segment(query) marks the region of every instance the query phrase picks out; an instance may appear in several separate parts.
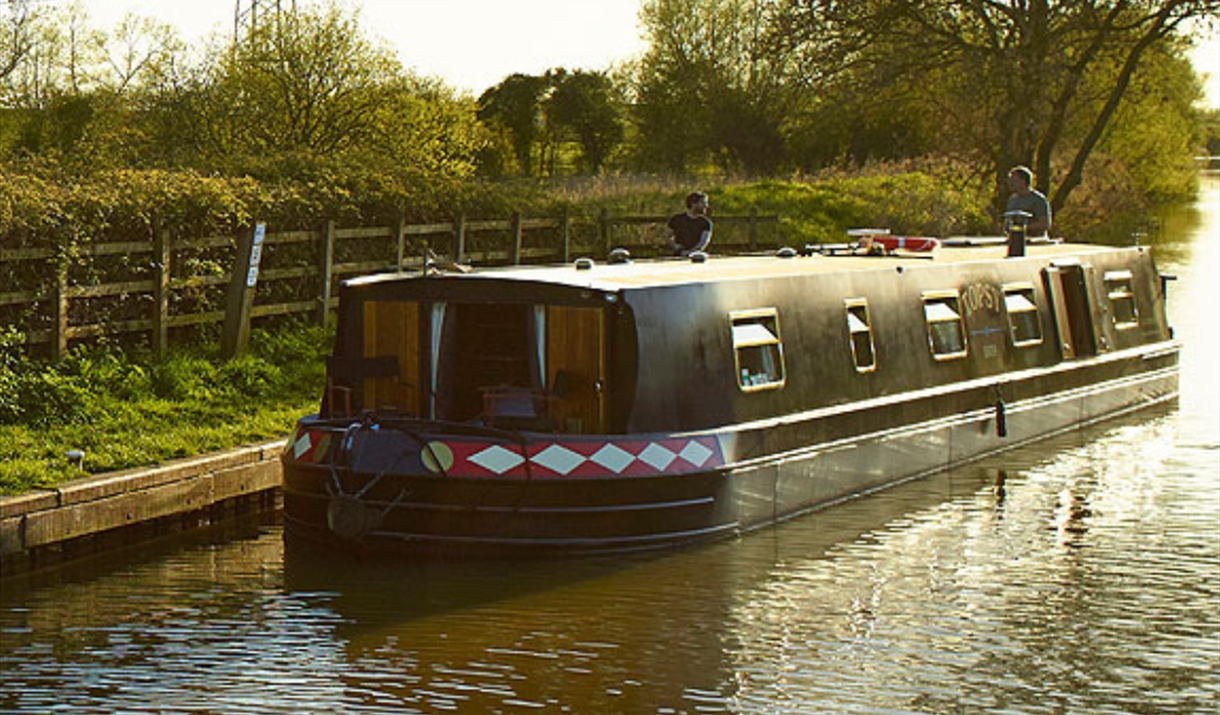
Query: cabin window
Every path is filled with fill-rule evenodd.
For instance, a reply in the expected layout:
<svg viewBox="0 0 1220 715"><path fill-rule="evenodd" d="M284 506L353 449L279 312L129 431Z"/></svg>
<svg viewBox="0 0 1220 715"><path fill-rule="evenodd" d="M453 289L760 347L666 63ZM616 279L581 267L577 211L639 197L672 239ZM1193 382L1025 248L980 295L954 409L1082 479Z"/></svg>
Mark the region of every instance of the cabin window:
<svg viewBox="0 0 1220 715"><path fill-rule="evenodd" d="M932 356L937 360L946 360L964 357L967 353L967 348L965 328L960 309L960 299L957 293L936 292L923 295L925 317Z"/></svg>
<svg viewBox="0 0 1220 715"><path fill-rule="evenodd" d="M846 315L853 361L857 372L869 372L874 371L876 367L875 350L869 313L866 299L850 299L845 302Z"/></svg>
<svg viewBox="0 0 1220 715"><path fill-rule="evenodd" d="M1104 280L1116 329L1123 329L1133 328L1138 325L1138 313L1134 293L1132 289L1132 274L1128 271L1118 271L1104 273Z"/></svg>
<svg viewBox="0 0 1220 715"><path fill-rule="evenodd" d="M782 387L785 377L782 345L778 314L774 308L765 310L732 312L730 316L738 383L743 392Z"/></svg>
<svg viewBox="0 0 1220 715"><path fill-rule="evenodd" d="M1012 344L1019 347L1035 345L1042 343L1041 322L1035 299L1033 286L1029 284L1004 285L1005 306Z"/></svg>

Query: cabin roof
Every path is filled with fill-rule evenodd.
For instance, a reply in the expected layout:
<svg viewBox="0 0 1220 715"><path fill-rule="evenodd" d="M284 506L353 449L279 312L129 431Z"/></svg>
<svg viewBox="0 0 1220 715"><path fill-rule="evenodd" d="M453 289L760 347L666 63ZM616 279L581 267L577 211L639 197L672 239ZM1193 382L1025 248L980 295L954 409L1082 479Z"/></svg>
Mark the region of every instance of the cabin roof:
<svg viewBox="0 0 1220 715"><path fill-rule="evenodd" d="M587 269L577 269L575 263L539 266L535 265L479 268L467 273L444 273L442 280L459 280L472 278L523 281L604 291L649 288L673 285L819 274L835 274L893 269L901 265L905 271L919 268L1002 260L1007 252L1003 244L987 243L983 245L944 245L934 254L901 253L889 256L841 255L820 255L780 258L774 255L724 256L711 255L703 264L684 259L667 259L643 260L616 264L597 262ZM1045 261L1114 251L1112 247L1088 244L1058 243L1028 244L1025 258ZM346 282L352 286L398 280L418 280L418 275L383 274L353 279Z"/></svg>

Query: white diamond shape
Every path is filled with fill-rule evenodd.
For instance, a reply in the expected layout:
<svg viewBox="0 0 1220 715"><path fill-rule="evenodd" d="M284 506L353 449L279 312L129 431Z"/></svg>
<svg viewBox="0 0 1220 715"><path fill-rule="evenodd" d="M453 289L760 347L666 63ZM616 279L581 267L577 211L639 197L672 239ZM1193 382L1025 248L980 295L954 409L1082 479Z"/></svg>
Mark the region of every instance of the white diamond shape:
<svg viewBox="0 0 1220 715"><path fill-rule="evenodd" d="M307 451L309 450L312 445L311 433L305 431L298 440L293 445L294 457L298 459Z"/></svg>
<svg viewBox="0 0 1220 715"><path fill-rule="evenodd" d="M490 447L475 454L468 458L469 461L490 471L497 474L502 474L522 464L525 460L520 454L497 445Z"/></svg>
<svg viewBox="0 0 1220 715"><path fill-rule="evenodd" d="M659 470L665 470L676 457L674 453L668 449L656 443L650 443L648 447L640 453L639 459Z"/></svg>
<svg viewBox="0 0 1220 715"><path fill-rule="evenodd" d="M597 464L615 473L620 473L635 460L635 456L629 452L613 444L606 444L593 455L590 459Z"/></svg>
<svg viewBox="0 0 1220 715"><path fill-rule="evenodd" d="M533 462L557 473L565 475L586 461L585 457L560 445L553 444L530 459Z"/></svg>
<svg viewBox="0 0 1220 715"><path fill-rule="evenodd" d="M710 449L700 443L695 441L690 441L677 456L679 456L696 467L702 466L713 453Z"/></svg>

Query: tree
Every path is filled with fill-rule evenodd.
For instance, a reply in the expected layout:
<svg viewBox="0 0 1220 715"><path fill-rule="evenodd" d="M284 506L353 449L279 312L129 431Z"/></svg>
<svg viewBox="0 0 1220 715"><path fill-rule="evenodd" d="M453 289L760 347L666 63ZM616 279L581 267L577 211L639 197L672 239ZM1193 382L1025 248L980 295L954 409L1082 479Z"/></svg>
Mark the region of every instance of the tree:
<svg viewBox="0 0 1220 715"><path fill-rule="evenodd" d="M527 175L557 173L560 153L574 144L579 148L579 160L584 171L596 173L602 170L612 150L624 140L623 101L614 82L607 74L580 70L570 71L560 67L549 70L542 76L513 74L480 95L478 116L498 145L510 145L520 173ZM496 175L503 174L506 164L502 157L488 156L483 160L484 172Z"/></svg>
<svg viewBox="0 0 1220 715"><path fill-rule="evenodd" d="M801 88L789 83L789 64L794 58L791 45L776 41L774 36L781 3L771 0L652 0L644 4L640 18L651 43L638 65L636 118L639 125L641 162L642 166L678 170L711 160L727 168L741 168L756 172L774 171L784 159L784 125L797 103Z"/></svg>
<svg viewBox="0 0 1220 715"><path fill-rule="evenodd" d="M102 69L99 73L98 83L113 92L120 95L144 85L152 84L171 71L175 60L184 53L184 45L172 27L154 20L129 14L123 18L103 42L102 53Z"/></svg>
<svg viewBox="0 0 1220 715"><path fill-rule="evenodd" d="M32 19L29 0L10 0L0 12L0 81L7 85L10 77L25 61L33 46L31 31Z"/></svg>
<svg viewBox="0 0 1220 715"><path fill-rule="evenodd" d="M561 70L553 73L554 88L546 105L546 122L558 131L571 137L580 145L585 170L594 174L600 172L612 150L622 142L624 135L622 103L615 95L615 89L609 77L602 73L581 71L567 72Z"/></svg>
<svg viewBox="0 0 1220 715"><path fill-rule="evenodd" d="M549 86L549 79L542 77L514 73L484 92L478 99L478 120L501 128L507 132L519 165L523 173L528 176L534 174L533 150L541 135L543 122L542 103Z"/></svg>
<svg viewBox="0 0 1220 715"><path fill-rule="evenodd" d="M962 129L951 136L991 168L998 203L1006 192L1003 180L1009 166L1021 162L1033 166L1040 189L1049 193L1053 209L1060 209L1080 182L1087 163L1116 116L1152 53L1168 47L1192 19L1212 17L1220 10L1220 0L868 0L864 2L814 0L789 6L787 26L796 30L796 42L823 59L837 60L853 80L871 77L927 89L940 103L944 121ZM1053 193L1049 192L1052 176L1057 180Z"/></svg>
<svg viewBox="0 0 1220 715"><path fill-rule="evenodd" d="M319 155L336 154L367 143L374 135L374 119L386 96L385 88L399 77L402 68L387 48L374 47L363 36L354 18L333 7L317 11L283 12L277 20L261 23L223 58L211 95L214 129L211 135L215 151L260 154L291 152Z"/></svg>
<svg viewBox="0 0 1220 715"><path fill-rule="evenodd" d="M442 178L468 175L473 169L473 158L481 141L471 102L456 99L451 92L405 73L390 49L367 40L353 14L331 7L285 12L260 24L233 46L213 48L211 55L194 65L164 63L146 97L147 117L165 154L195 166L246 173L266 178L291 178L292 171L308 176L341 165L383 172L385 176Z"/></svg>
<svg viewBox="0 0 1220 715"><path fill-rule="evenodd" d="M486 145L487 139L475 117L476 109L471 99L456 97L452 91L439 84L402 76L385 88L385 95L371 143L360 151L370 161L379 154L383 159L375 164L382 165L389 171L396 167L415 176L437 179L466 177L474 172L473 158Z"/></svg>

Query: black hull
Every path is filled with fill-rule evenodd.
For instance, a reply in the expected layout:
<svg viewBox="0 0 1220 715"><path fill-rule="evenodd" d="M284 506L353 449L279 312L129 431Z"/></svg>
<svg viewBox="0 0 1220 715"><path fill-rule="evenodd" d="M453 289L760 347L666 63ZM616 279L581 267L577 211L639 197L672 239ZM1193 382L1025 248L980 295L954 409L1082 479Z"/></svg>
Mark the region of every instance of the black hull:
<svg viewBox="0 0 1220 715"><path fill-rule="evenodd" d="M482 556L532 557L627 552L674 547L733 536L841 501L1105 419L1173 400L1178 395L1177 343L1168 342L1087 359L831 407L705 433L720 443L724 458L708 468L677 474L553 478L531 475L480 477L408 473L391 460L368 469L284 459L286 535L364 553L390 553L439 558ZM516 432L510 439L543 442L555 436ZM639 438L664 439L669 435L646 435Z"/></svg>

